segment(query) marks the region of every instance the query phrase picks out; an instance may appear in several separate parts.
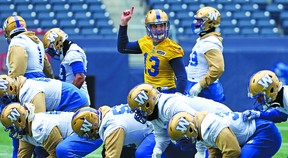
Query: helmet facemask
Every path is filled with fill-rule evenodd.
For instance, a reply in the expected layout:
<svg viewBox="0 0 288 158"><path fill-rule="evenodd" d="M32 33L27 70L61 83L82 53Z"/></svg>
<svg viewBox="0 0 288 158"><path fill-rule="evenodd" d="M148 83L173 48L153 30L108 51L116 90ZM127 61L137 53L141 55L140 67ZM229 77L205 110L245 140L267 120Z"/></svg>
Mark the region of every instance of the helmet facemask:
<svg viewBox="0 0 288 158"><path fill-rule="evenodd" d="M168 37L168 34L170 27L169 21L165 22L155 23L147 23L146 26L146 30L149 37L152 38L154 42L160 42L162 41ZM162 29L159 30L157 27L161 27Z"/></svg>
<svg viewBox="0 0 288 158"><path fill-rule="evenodd" d="M148 113L140 110L141 109L134 109L132 110L131 108L131 113L134 113L134 116L135 120L143 124L145 124L148 118Z"/></svg>

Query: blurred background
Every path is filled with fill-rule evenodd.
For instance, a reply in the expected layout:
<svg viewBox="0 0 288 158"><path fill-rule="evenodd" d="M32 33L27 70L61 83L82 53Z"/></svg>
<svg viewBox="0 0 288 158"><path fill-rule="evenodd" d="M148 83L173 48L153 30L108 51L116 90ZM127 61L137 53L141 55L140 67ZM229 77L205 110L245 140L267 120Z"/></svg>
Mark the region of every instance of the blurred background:
<svg viewBox="0 0 288 158"><path fill-rule="evenodd" d="M221 14L221 23L218 29L224 38L223 43L224 49L225 71L220 79L223 85L226 98L225 103L233 110L242 111L252 107L253 103L247 96L247 87L251 75L260 70L265 69L274 70L285 85L288 75L288 57L287 53L288 49L288 0L120 0L1 0L0 3L0 20L1 26L8 15L21 15L26 21L28 30L35 31L41 39L44 33L48 30L54 27L59 27L69 35L69 39L73 41L83 48L86 52L88 61L88 72L87 82L92 104L96 108L103 105L114 105L127 102L127 95L130 89L136 85L143 82L143 59L142 55L127 55L118 53L117 48L117 34L121 15L124 10L129 9L133 6L135 7L133 16L128 25L128 33L130 41L135 41L145 35L144 19L147 11L153 8L161 8L169 15L171 27L170 32L170 37L181 45L185 52L185 64L188 65L189 55L197 37L192 32L190 26L193 20L193 16L200 7L205 6L212 6L219 10ZM1 73L6 73L5 59L8 46L3 34L3 30L0 28L0 69ZM50 59L55 75L58 75L60 62L53 59Z"/></svg>

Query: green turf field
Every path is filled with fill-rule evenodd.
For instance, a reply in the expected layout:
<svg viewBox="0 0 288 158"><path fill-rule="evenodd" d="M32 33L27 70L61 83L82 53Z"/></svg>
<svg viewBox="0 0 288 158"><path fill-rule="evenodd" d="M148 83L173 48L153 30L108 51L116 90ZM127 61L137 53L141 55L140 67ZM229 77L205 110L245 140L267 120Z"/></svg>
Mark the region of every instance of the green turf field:
<svg viewBox="0 0 288 158"><path fill-rule="evenodd" d="M2 125L0 128L0 158L7 158L11 157L12 149L11 140L8 136L8 133L4 131ZM282 145L280 149L276 155L272 158L287 158L288 156L288 122L284 122L286 123L277 124L278 127L281 132L282 136ZM101 150L103 150L99 148L99 149L88 155L84 158L101 158Z"/></svg>

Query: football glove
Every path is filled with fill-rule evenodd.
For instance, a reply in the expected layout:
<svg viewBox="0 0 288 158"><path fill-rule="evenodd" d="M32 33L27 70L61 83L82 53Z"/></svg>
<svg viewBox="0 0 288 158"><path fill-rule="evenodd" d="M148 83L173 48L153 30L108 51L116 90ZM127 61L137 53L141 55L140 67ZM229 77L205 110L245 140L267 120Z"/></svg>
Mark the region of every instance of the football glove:
<svg viewBox="0 0 288 158"><path fill-rule="evenodd" d="M199 93L201 92L202 88L200 84L198 83L200 82L197 83L191 88L189 93L191 97L198 96Z"/></svg>
<svg viewBox="0 0 288 158"><path fill-rule="evenodd" d="M152 158L161 158L162 153L161 149L158 148L154 148L152 156Z"/></svg>
<svg viewBox="0 0 288 158"><path fill-rule="evenodd" d="M251 110L247 110L242 113L242 117L243 121L249 121L260 117L260 111Z"/></svg>

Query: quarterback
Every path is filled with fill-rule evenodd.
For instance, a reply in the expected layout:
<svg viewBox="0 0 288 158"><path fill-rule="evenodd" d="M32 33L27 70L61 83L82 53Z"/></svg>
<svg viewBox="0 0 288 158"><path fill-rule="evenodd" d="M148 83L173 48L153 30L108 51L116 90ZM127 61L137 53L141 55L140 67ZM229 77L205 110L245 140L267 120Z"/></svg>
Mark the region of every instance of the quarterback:
<svg viewBox="0 0 288 158"><path fill-rule="evenodd" d="M120 158L123 146L128 146L136 149L136 157L151 157L151 153L147 152L145 149L146 146L141 143L145 142L149 144L154 142L149 140L153 136L153 128L151 123L146 123L142 124L136 121L127 103L111 107L105 106L101 106L98 110L88 107L82 108L75 113L72 120L72 127L75 133L82 137L86 137L90 139L94 140L99 138L104 141L105 151L105 158ZM133 154L128 157L134 157L134 152Z"/></svg>
<svg viewBox="0 0 288 158"><path fill-rule="evenodd" d="M191 98L183 95L175 94L169 94L161 93L155 88L150 84L145 83L138 85L131 90L128 95L128 103L131 109L135 114L134 118L139 122L144 123L148 120L153 124L155 132L155 138L156 144L153 150L153 156L158 157L165 151L166 147L170 144L170 140L169 136L167 132L167 126L170 119L174 115L179 112L187 112L193 114L197 111L207 110L210 112L219 112L221 111L228 112L232 111L225 105L206 98L196 97ZM197 148L197 153L199 154L203 152Z"/></svg>
<svg viewBox="0 0 288 158"><path fill-rule="evenodd" d="M141 38L135 42L129 42L127 34L127 22L131 19L133 12L134 7L130 10L127 10L122 13L121 20L119 29L118 40L118 45L117 45L119 53L132 54L143 54L144 58L144 82L152 84L155 87L160 91L164 93L173 93L178 92L183 94L187 83L187 75L185 69L183 58L184 52L182 47L168 37L170 26L169 20L167 14L163 10L157 9L153 9L147 12L145 20L145 24L147 35Z"/></svg>
<svg viewBox="0 0 288 158"><path fill-rule="evenodd" d="M221 76L224 71L224 60L222 52L223 52L222 38L219 32L216 32L216 28L220 23L221 15L218 10L212 7L203 7L197 11L194 17L195 21L192 25L192 29L195 34L199 35L199 37L196 41L196 43L192 49L188 66L186 67L188 79L188 82L186 88L185 93L194 96L198 96L207 98L215 101L220 102L224 101L224 94L222 85L219 81L219 77Z"/></svg>
<svg viewBox="0 0 288 158"><path fill-rule="evenodd" d="M237 112L220 112L216 113L198 112L194 115L186 112L179 112L170 119L168 127L168 133L172 141L176 144L185 145L189 141L197 141L204 142L208 148L209 152L209 157L213 157L234 158L238 157L243 158L271 158L280 148L282 141L280 133L275 124L269 121L258 119L247 122L242 121L242 114Z"/></svg>
<svg viewBox="0 0 288 158"><path fill-rule="evenodd" d="M12 77L16 77L22 75L28 78L39 77L43 77L54 78L52 69L44 50L43 44L40 39L36 36L34 32L30 31L27 31L26 24L25 20L21 16L13 15L8 17L5 21L3 26L4 34L6 39L9 44L6 62L6 65L8 69L8 74Z"/></svg>
<svg viewBox="0 0 288 158"><path fill-rule="evenodd" d="M71 83L81 90L85 93L89 103L88 103L90 106L90 97L88 92L87 85L85 80L87 71L87 64L88 62L84 50L81 48L75 43L69 40L68 41L68 36L64 31L59 28L52 28L45 33L42 40L44 45L45 51L47 53L53 58L57 60L61 60L59 75L59 79L62 81L66 82Z"/></svg>
<svg viewBox="0 0 288 158"><path fill-rule="evenodd" d="M34 113L35 108L33 104L29 103L25 103L22 105L19 103L11 103L4 108L1 114L1 122L8 133L9 130L9 136L16 139L20 139L18 155L16 156L19 158L24 158L31 157L33 152L34 148L39 146L43 147L49 153L48 157L55 158L57 157L66 158L84 157L85 156L97 148L102 144L102 140L87 141L87 139L79 137L73 137L73 141L71 141L69 145L63 144L63 139L71 139L70 137L74 134L70 123L74 112L50 112ZM65 154L63 154L63 150L65 149ZM64 145L67 148L63 148Z"/></svg>
<svg viewBox="0 0 288 158"><path fill-rule="evenodd" d="M269 70L261 70L253 75L250 80L249 86L248 91L249 89L248 96L251 98L255 99L255 109L257 110L247 110L243 112L243 119L245 120L249 120L257 118L259 118L272 121L276 123L285 122L287 121L288 117L288 86L282 84L279 80L275 73Z"/></svg>

